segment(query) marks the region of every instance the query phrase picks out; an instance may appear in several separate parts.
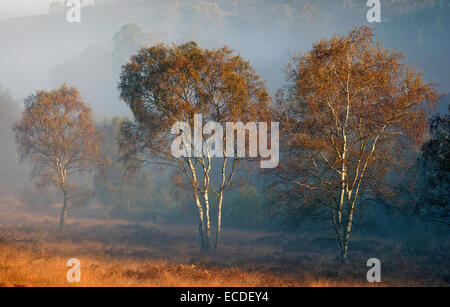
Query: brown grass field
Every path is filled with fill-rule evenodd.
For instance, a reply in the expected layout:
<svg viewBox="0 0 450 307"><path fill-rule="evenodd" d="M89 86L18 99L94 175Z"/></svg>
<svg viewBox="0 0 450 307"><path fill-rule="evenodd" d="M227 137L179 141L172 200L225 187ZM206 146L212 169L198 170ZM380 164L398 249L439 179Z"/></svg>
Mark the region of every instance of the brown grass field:
<svg viewBox="0 0 450 307"><path fill-rule="evenodd" d="M225 229L221 248L213 255L200 257L195 226L159 225L148 223L137 223L122 221L110 221L103 219L69 218L66 233L58 233L57 209L49 214L26 212L12 198L0 198L0 286L6 287L61 286L87 287L92 286L220 286L255 286L310 287L333 286L375 286L366 282L367 258L378 257L382 263L382 283L376 286L448 286L450 281L448 253L436 247L431 248L435 253L412 257L404 255L402 244L393 240L374 238L354 238L350 264L341 266L336 260L334 251L329 245L330 238L317 237L309 238L304 235L296 234L254 232ZM67 262L71 258L78 258L81 262L81 282L69 284L66 280Z"/></svg>

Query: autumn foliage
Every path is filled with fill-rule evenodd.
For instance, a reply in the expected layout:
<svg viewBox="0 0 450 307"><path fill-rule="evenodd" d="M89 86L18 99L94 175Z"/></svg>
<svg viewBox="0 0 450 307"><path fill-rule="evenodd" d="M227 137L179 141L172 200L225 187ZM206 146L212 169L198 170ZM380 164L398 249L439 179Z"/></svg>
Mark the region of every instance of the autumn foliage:
<svg viewBox="0 0 450 307"><path fill-rule="evenodd" d="M215 249L220 239L221 213L224 191L229 188L239 162L238 159L223 158L221 162L215 164L209 152L198 157L173 157L170 145L176 136L171 133L172 124L183 121L193 127L195 114L201 114L205 122L210 120L222 124L226 122L244 122L261 120L269 116L268 108L269 98L266 88L247 61L227 48L210 50L201 48L193 41L176 46L157 45L150 48L142 48L122 69L119 87L121 97L130 108L134 116L134 122L126 122L121 129L123 137L120 144L123 155L122 160L132 169L155 163L172 167L178 172L176 182L184 182L191 189L199 218L199 232L202 252L208 251L212 248L211 240L210 194L217 198L218 208ZM221 171L221 176L214 185L211 170L216 167ZM189 148L193 144L183 144Z"/></svg>
<svg viewBox="0 0 450 307"><path fill-rule="evenodd" d="M32 176L39 185L54 185L64 194L64 201L60 222L60 229L64 228L67 207L70 200L79 202L90 195L81 195L77 189L75 183L70 181L73 175L91 170L93 165L102 163L99 143L103 135L98 133L93 121L91 110L82 99L77 89L63 85L60 89L49 91L38 91L28 97L25 101L25 109L20 120L13 126L19 151L22 160L29 159L33 165Z"/></svg>
<svg viewBox="0 0 450 307"><path fill-rule="evenodd" d="M403 54L385 49L381 44L374 42L372 28L361 27L344 36L337 35L329 40L322 40L314 44L312 50L302 56L294 58L287 70L288 86L279 94L278 105L279 115L284 130L285 150L281 167L276 171L283 183L279 187L286 198L293 201L290 206L311 206L316 208L327 207L331 215L342 260L347 261L348 245L356 208L375 198L377 193L386 188L382 183L390 168L402 162L402 149L423 143L427 130L427 109L435 103L437 94L431 85L424 84L421 73L411 66L403 63Z"/></svg>

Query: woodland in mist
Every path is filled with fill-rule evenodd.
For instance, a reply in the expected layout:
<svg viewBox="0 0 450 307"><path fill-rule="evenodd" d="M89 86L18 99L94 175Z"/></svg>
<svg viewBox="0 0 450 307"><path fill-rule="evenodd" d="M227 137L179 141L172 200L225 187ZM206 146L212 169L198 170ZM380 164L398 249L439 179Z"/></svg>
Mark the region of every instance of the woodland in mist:
<svg viewBox="0 0 450 307"><path fill-rule="evenodd" d="M377 25L367 23L365 1L272 1L266 0L206 1L137 1L103 0L84 8L80 25L66 23L63 8L54 2L46 15L0 20L0 254L0 285L59 285L56 268L47 278L27 271L19 260L11 263L7 255L18 254L20 259L38 259L35 265L63 264L65 257L78 257L90 264L91 276L85 285L203 285L359 285L365 283L365 260L375 257L383 261L386 285L449 285L449 206L450 68L448 35L450 10L449 1L383 1L383 21ZM200 157L175 157L171 149L173 124L181 121L193 126L196 114L202 114L204 123L214 121L225 127L228 122L267 122L270 130L279 122L279 163L273 168L261 169L264 158L250 154L251 132L245 133L246 158L238 157L238 148L233 148L234 157L214 157L209 146ZM2 270L2 264L17 271ZM230 136L222 135L224 145Z"/></svg>

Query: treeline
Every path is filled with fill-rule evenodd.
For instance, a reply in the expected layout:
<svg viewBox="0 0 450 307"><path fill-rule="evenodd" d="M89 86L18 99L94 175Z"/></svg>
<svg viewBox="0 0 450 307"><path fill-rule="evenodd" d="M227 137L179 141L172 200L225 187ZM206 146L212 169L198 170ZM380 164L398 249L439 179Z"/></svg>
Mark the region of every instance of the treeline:
<svg viewBox="0 0 450 307"><path fill-rule="evenodd" d="M232 46L248 58L265 81L272 95L282 84L282 71L286 63L293 54L306 51L315 39L328 36L337 31L342 34L356 25L367 24L366 15L368 8L365 1L237 1L237 9L233 10L233 1L139 1L107 2L101 5L85 8L93 16L80 25L80 31L86 27L90 33L73 33L74 37L90 37L91 34L104 39L91 41L74 56L60 60L48 67L50 87L58 87L61 79L79 88L87 99L93 103L97 114L112 116L117 113L124 114L127 110L117 97L115 86L123 63L142 46L179 41L195 41L204 48L219 48L224 45ZM399 48L407 53L409 62L418 63L421 69L427 71L427 81L438 83L442 92L450 89L446 81L449 64L446 54L449 43L438 38L447 35L449 9L448 1L382 1L382 23L376 24L377 36L390 48ZM126 19L123 15L134 16L132 20ZM43 55L48 55L52 50L44 50ZM60 27L52 24L49 28ZM105 101L115 102L106 105ZM78 50L78 46L70 48ZM41 30L47 32L47 27Z"/></svg>
<svg viewBox="0 0 450 307"><path fill-rule="evenodd" d="M1 171L0 182L0 197L13 191L13 187L20 185L28 181L27 177L26 168L18 166L19 159L17 158L16 145L15 147L14 137L11 133L11 127L20 115L20 106L14 101L9 92L0 87L0 138L2 146L0 148L0 167Z"/></svg>

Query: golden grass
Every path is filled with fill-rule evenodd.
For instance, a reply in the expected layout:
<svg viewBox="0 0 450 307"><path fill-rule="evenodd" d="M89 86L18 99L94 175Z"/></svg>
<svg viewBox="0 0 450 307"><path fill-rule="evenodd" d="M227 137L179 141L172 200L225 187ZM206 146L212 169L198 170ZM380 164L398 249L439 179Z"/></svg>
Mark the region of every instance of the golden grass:
<svg viewBox="0 0 450 307"><path fill-rule="evenodd" d="M147 286L158 287L162 286L167 287L177 286L186 287L222 287L231 286L235 287L298 286L318 287L337 286L368 286L368 284L342 283L330 280L313 278L305 282L300 282L290 277L277 276L266 272L247 272L238 268L222 268L180 264L172 264L166 261L150 262L130 260L106 259L79 256L81 264L81 283L68 283L66 279L67 266L67 257L51 254L44 250L37 250L20 248L7 245L3 245L0 249L0 286L7 287L91 287L138 287Z"/></svg>
<svg viewBox="0 0 450 307"><path fill-rule="evenodd" d="M270 286L287 287L374 286L366 281L366 260L375 253L383 256L383 286L393 286L442 285L447 277L445 266L448 257L432 262L427 258L416 258L410 261L400 255L395 242L385 241L378 248L367 253L356 253L352 264L343 267L336 261L334 252L311 247L311 238L290 236L283 234L233 230L224 230L223 244L218 252L209 256L200 256L195 226L140 224L124 221L110 221L99 219L70 219L66 234L58 233L57 211L48 214L27 212L16 206L3 205L0 200L0 286L87 287L95 286L102 287L175 286L216 287L266 287ZM68 283L66 279L68 268L65 263L71 258L78 258L81 262L81 283ZM280 245L280 241L286 242L287 246Z"/></svg>

